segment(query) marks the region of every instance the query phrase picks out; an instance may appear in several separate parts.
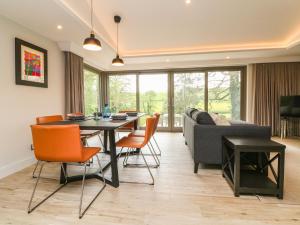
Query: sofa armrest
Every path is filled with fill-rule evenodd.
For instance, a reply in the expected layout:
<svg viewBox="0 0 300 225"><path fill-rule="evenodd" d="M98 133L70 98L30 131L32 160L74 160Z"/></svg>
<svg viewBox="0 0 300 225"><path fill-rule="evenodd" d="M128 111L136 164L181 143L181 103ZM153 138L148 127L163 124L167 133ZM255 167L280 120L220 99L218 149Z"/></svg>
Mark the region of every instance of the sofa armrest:
<svg viewBox="0 0 300 225"><path fill-rule="evenodd" d="M201 162L204 158L206 163L218 164L222 164L222 136L241 136L258 137L270 139L271 137L271 127L267 126L259 126L255 125L251 126L247 125L229 126L202 125L201 125L195 125L194 128L194 158L195 162Z"/></svg>

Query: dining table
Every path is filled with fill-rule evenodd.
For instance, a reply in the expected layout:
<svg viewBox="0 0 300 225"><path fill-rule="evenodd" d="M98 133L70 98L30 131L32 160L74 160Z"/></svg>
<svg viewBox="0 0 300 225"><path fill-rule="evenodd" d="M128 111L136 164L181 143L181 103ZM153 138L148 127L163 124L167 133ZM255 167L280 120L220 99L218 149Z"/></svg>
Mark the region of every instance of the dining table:
<svg viewBox="0 0 300 225"><path fill-rule="evenodd" d="M113 120L109 118L104 118L100 117L99 119L90 118L86 118L82 120L65 120L48 123L44 125L59 125L78 124L81 131L82 130L100 130L104 132L103 152L110 155L110 161L103 167L103 171L105 171L109 168L111 168L111 179L105 178L103 174L100 176L99 171L92 173L87 174L84 179L94 179L105 180L106 183L118 189L120 182L119 183L118 164L118 159L121 153L117 153L116 144L115 131L119 128L124 126L130 123L134 123L134 129L136 130L138 127L138 122L139 118L145 115L144 113L139 113L135 116L127 116L126 120ZM71 182L82 180L82 175L69 176L65 177L64 173L67 169L68 163L63 163L63 168L61 168L60 177L60 183ZM136 149L135 153L138 153L139 149Z"/></svg>

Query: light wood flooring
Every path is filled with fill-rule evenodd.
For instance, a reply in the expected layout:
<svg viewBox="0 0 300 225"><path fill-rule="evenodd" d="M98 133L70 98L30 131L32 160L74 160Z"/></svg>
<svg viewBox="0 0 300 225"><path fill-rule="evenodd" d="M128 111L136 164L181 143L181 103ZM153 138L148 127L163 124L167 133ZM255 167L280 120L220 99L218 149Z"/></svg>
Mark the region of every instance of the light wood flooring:
<svg viewBox="0 0 300 225"><path fill-rule="evenodd" d="M118 189L108 186L97 199L82 219L78 220L78 206L81 182L69 184L48 200L28 216L26 210L35 179L31 178L32 166L12 175L0 180L0 224L34 225L69 225L74 224L137 225L149 224L154 225L175 225L234 224L239 225L248 224L252 225L271 224L300 224L300 139L286 139L283 143L287 145L285 175L285 186L284 199L279 201L276 197L256 196L243 196L236 198L221 174L221 170L214 168L200 168L198 174L193 174L193 162L185 144L181 133L159 133L157 138L163 152L161 159L161 167L157 169L152 169L156 182L154 186L122 183ZM134 181L151 181L146 169L123 168L121 164L122 159L119 164L120 179ZM49 179L43 179L37 193L37 197L44 196L56 187L58 181ZM87 184L85 202L97 191L100 186L96 180L89 180ZM59 170L57 165L47 165L43 174L44 177L58 178ZM79 168L75 166L70 169L72 173L78 173ZM97 144L95 138L90 145ZM104 155L102 161L107 160Z"/></svg>

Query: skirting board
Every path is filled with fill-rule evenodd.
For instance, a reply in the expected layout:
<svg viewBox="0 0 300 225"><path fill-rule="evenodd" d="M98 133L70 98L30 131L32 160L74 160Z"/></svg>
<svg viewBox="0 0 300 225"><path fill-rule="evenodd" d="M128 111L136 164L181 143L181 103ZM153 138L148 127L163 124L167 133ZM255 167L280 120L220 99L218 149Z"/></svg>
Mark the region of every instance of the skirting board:
<svg viewBox="0 0 300 225"><path fill-rule="evenodd" d="M13 162L2 167L0 167L0 179L12 174L21 170L31 165L36 162L36 160L33 156L28 158L14 162Z"/></svg>

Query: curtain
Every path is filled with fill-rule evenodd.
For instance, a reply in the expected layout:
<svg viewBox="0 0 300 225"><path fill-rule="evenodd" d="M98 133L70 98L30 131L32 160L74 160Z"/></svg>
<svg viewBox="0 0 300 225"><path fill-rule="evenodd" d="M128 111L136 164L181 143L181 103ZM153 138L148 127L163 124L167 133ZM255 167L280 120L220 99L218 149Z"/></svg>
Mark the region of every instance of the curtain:
<svg viewBox="0 0 300 225"><path fill-rule="evenodd" d="M252 101L250 105L252 106L250 114L253 120L253 122L259 125L270 125L272 128L272 135L276 136L280 134L280 96L296 95L300 95L300 62L291 62L289 63L275 63L253 64L251 70L252 74L250 74L252 94ZM300 134L299 120L294 120L289 123L289 131L288 135L294 135L299 136Z"/></svg>
<svg viewBox="0 0 300 225"><path fill-rule="evenodd" d="M65 113L84 112L84 93L83 62L83 58L71 52L64 52L65 54Z"/></svg>
<svg viewBox="0 0 300 225"><path fill-rule="evenodd" d="M107 104L108 102L108 74L105 72L101 72L101 93L102 93L100 97L101 99L100 103L101 103L100 107L102 111L106 102Z"/></svg>

